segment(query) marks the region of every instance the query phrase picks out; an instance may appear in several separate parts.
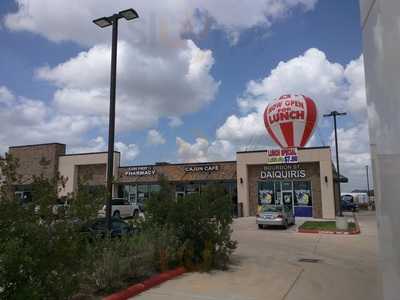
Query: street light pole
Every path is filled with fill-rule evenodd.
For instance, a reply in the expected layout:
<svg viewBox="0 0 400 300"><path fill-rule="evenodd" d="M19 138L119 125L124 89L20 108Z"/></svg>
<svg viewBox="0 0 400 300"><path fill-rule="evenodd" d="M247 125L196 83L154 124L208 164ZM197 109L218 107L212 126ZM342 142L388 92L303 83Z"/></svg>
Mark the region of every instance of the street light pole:
<svg viewBox="0 0 400 300"><path fill-rule="evenodd" d="M342 216L341 201L341 182L339 160L338 142L337 139L337 124L336 117L348 114L346 112L340 113L336 111L332 111L331 113L322 115L325 117L333 117L334 125L335 142L336 158L337 173L338 183L339 205L338 210L339 216Z"/></svg>
<svg viewBox="0 0 400 300"><path fill-rule="evenodd" d="M369 167L370 166L366 165L366 169L367 185L367 190L368 202L369 204L370 197L370 193L369 178Z"/></svg>
<svg viewBox="0 0 400 300"><path fill-rule="evenodd" d="M110 96L109 119L108 149L106 184L107 187L106 212L107 229L111 232L112 224L111 220L112 206L113 185L114 153L115 122L116 89L116 80L117 58L118 27L118 20L122 18L129 20L135 19L139 17L136 11L132 9L128 9L108 17L103 17L93 21L96 25L102 28L112 25L112 40L111 63L110 86Z"/></svg>
<svg viewBox="0 0 400 300"><path fill-rule="evenodd" d="M112 24L112 40L111 63L110 88L110 96L109 119L108 149L107 170L107 176L106 180L107 184L107 196L106 213L107 227L110 231L112 226L111 222L112 204L113 174L114 139L115 135L115 114L116 92L116 75L117 53L118 27L118 17L114 14Z"/></svg>

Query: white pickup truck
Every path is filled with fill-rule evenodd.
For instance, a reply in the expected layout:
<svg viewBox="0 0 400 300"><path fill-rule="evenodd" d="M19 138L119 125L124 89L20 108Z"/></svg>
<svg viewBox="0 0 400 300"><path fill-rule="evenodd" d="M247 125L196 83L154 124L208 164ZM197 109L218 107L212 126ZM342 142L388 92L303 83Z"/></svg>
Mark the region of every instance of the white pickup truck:
<svg viewBox="0 0 400 300"><path fill-rule="evenodd" d="M139 208L138 204L134 203L130 203L127 199L121 198L113 198L112 201L112 210L111 214L115 217L124 218L138 216L140 211ZM104 205L102 209L98 212L99 216L105 216L106 214L106 205Z"/></svg>

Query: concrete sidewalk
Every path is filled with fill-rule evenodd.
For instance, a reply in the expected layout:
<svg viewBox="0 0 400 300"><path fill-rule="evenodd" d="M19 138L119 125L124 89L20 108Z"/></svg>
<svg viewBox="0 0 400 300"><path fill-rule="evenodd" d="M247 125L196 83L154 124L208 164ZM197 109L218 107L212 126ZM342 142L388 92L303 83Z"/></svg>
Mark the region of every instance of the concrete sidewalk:
<svg viewBox="0 0 400 300"><path fill-rule="evenodd" d="M362 232L360 235L348 236L305 234L298 233L293 229L285 231L276 229L268 230L260 230L256 228L255 218L243 218L235 220L234 227L234 238L238 240L239 246L234 257L234 264L228 272L217 271L209 274L203 273L190 273L165 283L134 298L136 299L159 300L165 299L172 300L193 300L197 299L214 300L231 299L229 300L299 299L310 300L314 299L367 300L374 300L379 299L377 285L377 244L375 216L373 212L364 212L359 214L359 219ZM301 258L319 259L317 263L299 262Z"/></svg>

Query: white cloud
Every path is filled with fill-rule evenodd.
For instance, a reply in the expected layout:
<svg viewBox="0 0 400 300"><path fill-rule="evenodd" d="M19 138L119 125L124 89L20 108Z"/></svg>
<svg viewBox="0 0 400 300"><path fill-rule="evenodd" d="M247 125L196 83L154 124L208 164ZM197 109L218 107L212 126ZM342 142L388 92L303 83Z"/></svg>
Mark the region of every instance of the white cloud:
<svg viewBox="0 0 400 300"><path fill-rule="evenodd" d="M77 145L83 141L82 136L97 125L96 121L91 118L83 118L82 116L64 115L59 115L42 101L29 99L22 97L15 97L12 103L5 104L0 106L0 147L4 152L11 145L18 145L51 142L63 142L73 145Z"/></svg>
<svg viewBox="0 0 400 300"><path fill-rule="evenodd" d="M204 35L214 28L225 30L229 36L234 37L233 41L238 38L240 31L257 26L270 27L275 20L289 15L292 10L298 8L305 10L312 10L318 0L258 0L246 1L224 0L184 0L158 1L136 0L133 7L138 11L140 18L128 24L123 24L120 29L120 36L124 39L129 40L138 45L149 47L154 41L172 44L179 43L179 37L181 33L190 31ZM109 15L118 11L132 6L132 2L128 0L117 0L113 1L101 0L87 0L83 2L63 0L14 0L18 5L18 10L14 13L8 14L5 18L5 23L8 28L14 30L25 30L40 34L53 41L73 40L85 45L91 45L108 41L109 37L107 32L96 27L91 21L96 18Z"/></svg>
<svg viewBox="0 0 400 300"><path fill-rule="evenodd" d="M178 127L182 125L183 123L182 119L181 119L178 117L168 117L169 121L168 125L172 128Z"/></svg>
<svg viewBox="0 0 400 300"><path fill-rule="evenodd" d="M247 115L243 117L237 117L236 115L232 115L228 117L223 125L217 129L216 134L217 138L221 140L228 140L233 142L236 144L243 144L250 141L248 140L253 136L260 136L265 135L265 129L262 116L259 113L255 112Z"/></svg>
<svg viewBox="0 0 400 300"><path fill-rule="evenodd" d="M346 92L347 100L348 100L347 104L348 110L359 115L363 118L367 117L366 116L366 93L365 78L364 67L363 56L360 56L359 58L350 62L347 66L344 72L345 78L349 84L348 90Z"/></svg>
<svg viewBox="0 0 400 300"><path fill-rule="evenodd" d="M193 32L199 36L204 36L208 30L222 29L237 42L241 31L257 26L269 27L276 19L288 16L293 9L309 10L313 8L317 0L255 0L250 2L197 0L183 1L177 0L157 2L138 0L134 5L140 15L140 19L128 23L122 20L119 34L118 71L116 116L117 132L139 130L153 127L161 117L170 118L170 127L181 126L180 116L197 111L214 100L219 84L210 74L214 60L212 51L198 48L191 40L183 39L183 33ZM31 135L25 138L25 134L20 138L3 137L8 133L2 133L3 143L31 140L35 142L59 138L75 147L81 145L86 133L90 130L101 130L107 126L108 120L109 91L110 29L99 29L91 21L96 18L130 7L132 3L127 0L106 1L102 0L89 0L81 2L62 0L15 0L18 6L18 10L5 16L4 23L9 30L34 32L43 36L52 41L73 41L85 46L85 51L59 65L42 67L37 72L37 76L54 84L57 89L50 104L5 96L6 90L1 91L3 101L17 101L18 105L10 111L16 115L9 122L19 122L18 128L25 128L23 124L31 122L38 127L30 130ZM64 129L71 129L66 135Z"/></svg>
<svg viewBox="0 0 400 300"><path fill-rule="evenodd" d="M349 191L357 188L360 189L365 189L366 184L365 177L365 165L371 165L369 146L369 141L368 126L365 119L364 121L352 127L346 128L339 128L337 132L339 148L340 170L341 174L349 178L349 183L345 184L342 184L342 190ZM330 144L332 151L334 161L336 166L336 161L334 137L334 132L332 132L330 136Z"/></svg>
<svg viewBox="0 0 400 300"><path fill-rule="evenodd" d="M33 144L51 142L59 142L68 144L68 152L73 153L107 151L107 145L103 137L99 136L93 139L87 140L88 133L99 126L99 120L90 116L75 115L69 114L61 114L50 105L42 101L25 98L26 97L16 96L3 85L0 89L0 121L0 153L7 151L9 146L16 145ZM140 152L138 147L134 144L126 144L120 141L115 144L115 149L121 152L122 161L131 161L135 159Z"/></svg>
<svg viewBox="0 0 400 300"><path fill-rule="evenodd" d="M0 86L0 103L5 104L7 105L15 100L15 96L13 94L8 88L4 86Z"/></svg>
<svg viewBox="0 0 400 300"><path fill-rule="evenodd" d="M121 152L121 162L123 163L130 162L134 161L134 160L140 153L139 147L135 144L126 144L122 142L117 142L115 145L116 150Z"/></svg>
<svg viewBox="0 0 400 300"><path fill-rule="evenodd" d="M264 110L268 102L283 94L301 94L308 95L316 101L320 114L326 113L332 110L346 110L348 114L345 128L339 128L339 146L341 157L343 174L350 178L350 182L346 187L357 187L362 186L364 168L369 161L369 146L367 126L365 122L366 116L366 105L363 64L362 56L345 66L329 61L324 53L317 49L311 48L301 55L285 62L281 62L264 78L260 80L250 80L243 95L237 100L241 114L229 116L225 121L216 131L216 140L211 142L205 140L197 141L193 144L186 142L177 144L181 151L180 156L184 160L189 158L196 159L196 150L201 151L199 157L205 160L214 158L211 150L214 145L224 144L229 151L220 151L230 153L230 157L234 157L235 151L256 149L272 147L277 147L268 136L264 126L263 117ZM308 145L318 146L317 137L318 131L310 140Z"/></svg>
<svg viewBox="0 0 400 300"><path fill-rule="evenodd" d="M337 63L333 63L328 60L324 52L314 48L311 48L302 55L291 59L285 62L282 61L272 70L268 76L260 80L252 80L248 83L246 91L243 96L239 100L239 104L242 109L256 109L262 112L268 102L284 94L304 94L312 98L318 103L318 107L320 111L330 110L332 107L343 108L345 104L344 85L344 67Z"/></svg>
<svg viewBox="0 0 400 300"><path fill-rule="evenodd" d="M142 51L123 41L119 42L116 116L117 130L138 130L152 126L162 117L177 116L196 111L213 100L219 85L210 74L210 70L214 63L211 50L201 50L192 41L188 40L175 53L161 53L156 57ZM106 123L108 114L109 100L109 66L110 50L108 46L98 45L53 68L44 67L37 70L37 77L52 82L59 87L54 96L54 104L61 113L95 116ZM174 124L178 124L177 118Z"/></svg>
<svg viewBox="0 0 400 300"><path fill-rule="evenodd" d="M235 159L235 148L230 142L221 140L215 141L210 144L207 139L203 138L196 138L195 142L192 144L179 137L177 137L176 141L178 149L178 160L182 162L204 162L209 161L230 160Z"/></svg>
<svg viewBox="0 0 400 300"><path fill-rule="evenodd" d="M185 162L202 162L208 160L208 150L209 144L207 140L203 138L196 138L196 143L192 144L177 136L176 141L178 148L178 157L180 161Z"/></svg>
<svg viewBox="0 0 400 300"><path fill-rule="evenodd" d="M154 129L152 129L148 131L147 140L148 143L152 145L156 145L165 144L166 140L165 139L161 134L161 133Z"/></svg>
<svg viewBox="0 0 400 300"><path fill-rule="evenodd" d="M81 153L102 152L107 151L108 145L105 140L102 136L99 136L93 139L92 139L87 142L75 147L68 148L68 153ZM122 142L116 142L114 146L115 150L121 153L121 163L132 162L140 153L140 148L135 144L126 144Z"/></svg>
<svg viewBox="0 0 400 300"><path fill-rule="evenodd" d="M264 110L268 103L283 94L303 94L309 96L315 100L320 114L326 113L332 110L348 110L350 118L361 119L365 118L366 105L363 64L362 57L350 62L346 67L329 61L323 52L315 48L311 48L301 55L285 62L281 62L264 78L260 80L250 80L243 95L237 101L242 114L229 116L221 127L217 129L216 134L217 139L224 139L236 144L243 144L251 136L263 143L265 147L273 143L269 137L261 139L267 135L263 122L263 116Z"/></svg>

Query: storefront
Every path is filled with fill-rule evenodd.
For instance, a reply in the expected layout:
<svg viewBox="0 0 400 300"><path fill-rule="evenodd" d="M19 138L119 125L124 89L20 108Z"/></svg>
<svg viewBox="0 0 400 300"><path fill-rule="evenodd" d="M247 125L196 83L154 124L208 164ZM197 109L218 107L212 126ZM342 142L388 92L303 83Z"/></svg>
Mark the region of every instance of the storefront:
<svg viewBox="0 0 400 300"><path fill-rule="evenodd" d="M159 182L161 175L167 180L175 194L176 198L195 193L201 193L203 189L212 184L217 184L222 186L231 199L234 207L234 214L236 214L237 201L236 178L236 161L225 161L223 162L191 163L185 164L158 163L154 165L120 167L118 179L118 196L128 199L132 202L144 203L150 197L151 193L159 191L160 187Z"/></svg>
<svg viewBox="0 0 400 300"><path fill-rule="evenodd" d="M317 197L318 191L313 187L318 185L315 179L319 179L318 166L314 163L309 164L277 165L261 167L261 171L256 167L251 172L259 172L259 177L257 182L258 202L260 206L265 204L274 205L280 205L285 204L291 208L295 216L310 217L321 214L317 211L313 212L313 194Z"/></svg>
<svg viewBox="0 0 400 300"><path fill-rule="evenodd" d="M144 203L152 194L160 189L160 175L167 179L177 198L194 193L201 193L204 188L211 184L222 185L232 201L234 214L244 216L255 216L261 205L289 205L297 217L334 218L338 200L333 166L331 160L331 151L329 147L319 147L315 148L303 148L292 150L277 150L273 149L256 151L238 152L235 161L175 164L171 163L157 163L153 165L137 166L120 166L120 154L115 151L114 162L114 175L115 181L113 193L115 197L123 197L132 202ZM16 192L21 192L28 189L30 181L28 177L43 175L50 178L57 173L68 179L64 186L60 189L59 196L65 196L72 195L84 182L88 188L104 187L106 178L107 152L71 154L65 154L65 145L59 144L43 144L26 146L10 147L10 153L20 159L21 167L16 171L23 176L25 185L16 184Z"/></svg>
<svg viewBox="0 0 400 300"><path fill-rule="evenodd" d="M335 191L334 171L331 160L331 152L329 147L319 147L317 148L303 148L296 150L295 155L291 155L289 159L285 162L271 160L267 150L242 152L237 153L238 199L239 205L243 206L243 215L248 216L254 215L258 212L260 205L289 205L297 217L334 218L336 209L335 198Z"/></svg>

